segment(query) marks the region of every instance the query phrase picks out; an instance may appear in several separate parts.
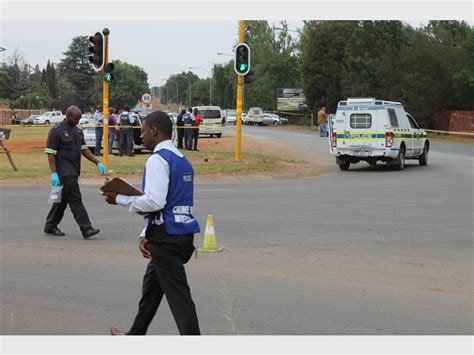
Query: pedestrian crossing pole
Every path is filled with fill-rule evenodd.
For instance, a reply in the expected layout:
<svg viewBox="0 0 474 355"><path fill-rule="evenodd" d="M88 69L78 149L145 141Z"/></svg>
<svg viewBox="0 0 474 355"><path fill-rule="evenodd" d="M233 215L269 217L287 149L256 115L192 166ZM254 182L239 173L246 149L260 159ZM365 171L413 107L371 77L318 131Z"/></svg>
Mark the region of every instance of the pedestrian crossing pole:
<svg viewBox="0 0 474 355"><path fill-rule="evenodd" d="M108 28L104 28L102 32L104 36L104 56L103 79L103 163L105 167L107 175L109 170L108 165L108 125L109 103L109 84L106 78L106 69L108 62L108 37L110 32Z"/></svg>
<svg viewBox="0 0 474 355"><path fill-rule="evenodd" d="M236 136L235 157L235 161L240 163L241 159L241 144L242 122L242 117L243 95L243 75L237 75L237 88L236 111ZM239 20L239 43L244 43L244 20Z"/></svg>

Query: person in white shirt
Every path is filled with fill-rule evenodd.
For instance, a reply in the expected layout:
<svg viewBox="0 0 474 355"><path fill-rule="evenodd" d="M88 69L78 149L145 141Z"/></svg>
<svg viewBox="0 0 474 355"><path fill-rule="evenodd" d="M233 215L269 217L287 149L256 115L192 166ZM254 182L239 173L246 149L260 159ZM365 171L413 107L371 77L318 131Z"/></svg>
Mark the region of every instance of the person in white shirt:
<svg viewBox="0 0 474 355"><path fill-rule="evenodd" d="M111 335L144 335L155 314L164 295L165 295L181 335L201 335L195 307L187 280L184 266L189 260L195 249L193 244L194 234L200 231L199 223L193 215L194 172L190 163L171 141L173 124L168 115L160 110L147 115L142 128L141 138L145 147L153 152L146 162L142 189L144 194L140 196L125 196L110 192L103 193L107 202L124 206L131 212L146 214L147 224L140 234L139 248L145 258L150 259L143 281L142 296L134 323L128 332L116 327L111 328Z"/></svg>

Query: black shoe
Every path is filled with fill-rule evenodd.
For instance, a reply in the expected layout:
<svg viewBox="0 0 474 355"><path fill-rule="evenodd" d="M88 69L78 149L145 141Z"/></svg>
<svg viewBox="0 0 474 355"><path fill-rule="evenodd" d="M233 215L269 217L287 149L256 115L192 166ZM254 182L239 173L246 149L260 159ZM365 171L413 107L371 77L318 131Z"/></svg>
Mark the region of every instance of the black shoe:
<svg viewBox="0 0 474 355"><path fill-rule="evenodd" d="M82 232L83 238L86 239L87 239L99 233L101 231L98 229L96 229L92 227L90 227Z"/></svg>
<svg viewBox="0 0 474 355"><path fill-rule="evenodd" d="M65 232L64 234L60 229L56 227L51 227L53 228L45 228L44 231L45 234L56 236L65 236Z"/></svg>

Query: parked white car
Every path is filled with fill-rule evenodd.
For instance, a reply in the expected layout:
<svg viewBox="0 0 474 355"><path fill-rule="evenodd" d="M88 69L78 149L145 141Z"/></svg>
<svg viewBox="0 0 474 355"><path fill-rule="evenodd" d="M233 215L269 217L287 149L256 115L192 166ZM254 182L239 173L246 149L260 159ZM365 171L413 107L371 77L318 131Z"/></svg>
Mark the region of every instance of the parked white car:
<svg viewBox="0 0 474 355"><path fill-rule="evenodd" d="M50 124L59 123L63 121L65 117L65 115L63 115L61 111L48 111L34 118L33 124L44 124L48 125Z"/></svg>

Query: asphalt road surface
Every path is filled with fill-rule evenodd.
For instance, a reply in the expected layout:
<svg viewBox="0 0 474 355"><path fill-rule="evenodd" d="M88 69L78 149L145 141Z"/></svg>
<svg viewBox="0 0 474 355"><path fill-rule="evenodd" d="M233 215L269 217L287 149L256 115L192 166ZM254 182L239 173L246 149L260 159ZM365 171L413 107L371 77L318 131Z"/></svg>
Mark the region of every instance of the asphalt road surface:
<svg viewBox="0 0 474 355"><path fill-rule="evenodd" d="M244 178L231 182L212 182L200 180L196 185L195 210L204 232L207 214L214 215L217 241L227 249L220 253L200 253L186 267L203 335L381 335L404 334L408 335L473 334L473 155L471 146L433 143L428 167L420 167L417 161L408 161L404 171L391 171L383 163L373 167L361 162L345 172L340 171L328 150L327 141L311 133L286 131L263 127L244 127L244 133L288 144L306 161L319 164L326 172L322 177L300 180L269 179L262 182ZM129 328L136 313L146 261L137 250L137 236L144 222L123 208L105 204L98 191L99 183L84 183L81 187L85 204L95 227L103 230L96 239L85 241L68 210L61 226L67 237L44 236L42 231L48 204L49 185L1 186L1 331L2 335L106 335L111 324ZM149 329L151 335L173 335L178 333L165 299ZM195 245L200 247L203 237L203 233L196 235Z"/></svg>

